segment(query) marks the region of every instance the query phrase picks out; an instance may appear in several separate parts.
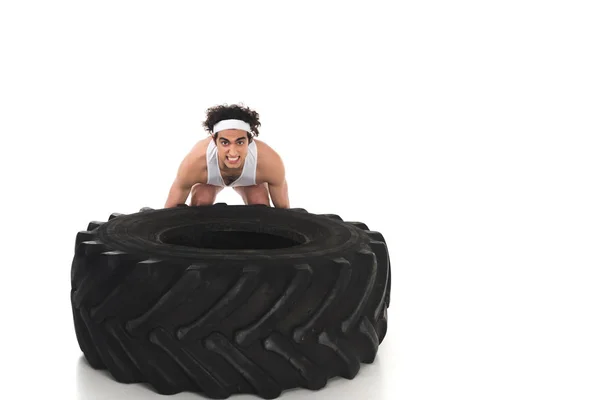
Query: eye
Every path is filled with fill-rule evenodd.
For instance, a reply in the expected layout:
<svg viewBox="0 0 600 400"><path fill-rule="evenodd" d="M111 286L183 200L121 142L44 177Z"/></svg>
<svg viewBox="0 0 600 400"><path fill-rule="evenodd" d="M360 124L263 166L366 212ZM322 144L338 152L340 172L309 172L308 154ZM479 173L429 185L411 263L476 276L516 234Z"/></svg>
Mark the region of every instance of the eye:
<svg viewBox="0 0 600 400"><path fill-rule="evenodd" d="M224 141L221 141L221 144L224 146L226 146L228 142Z"/></svg>
<svg viewBox="0 0 600 400"><path fill-rule="evenodd" d="M243 145L244 143L244 141L242 140L240 141L238 141L239 146L240 145Z"/></svg>

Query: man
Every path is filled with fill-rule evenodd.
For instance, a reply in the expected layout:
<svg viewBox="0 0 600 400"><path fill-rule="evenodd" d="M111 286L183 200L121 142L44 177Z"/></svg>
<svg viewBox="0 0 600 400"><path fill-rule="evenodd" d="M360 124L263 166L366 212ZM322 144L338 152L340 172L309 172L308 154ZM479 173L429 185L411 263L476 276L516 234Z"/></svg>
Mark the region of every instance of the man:
<svg viewBox="0 0 600 400"><path fill-rule="evenodd" d="M211 136L196 143L180 164L174 181L171 187L164 208L170 208L186 202L191 191L190 206L214 204L218 193L226 187L231 187L241 196L245 204L263 204L271 207L270 199L276 208L289 208L288 190L284 165L280 156L267 144L254 138L259 135L259 115L254 111L241 105L220 105L208 109L203 126Z"/></svg>

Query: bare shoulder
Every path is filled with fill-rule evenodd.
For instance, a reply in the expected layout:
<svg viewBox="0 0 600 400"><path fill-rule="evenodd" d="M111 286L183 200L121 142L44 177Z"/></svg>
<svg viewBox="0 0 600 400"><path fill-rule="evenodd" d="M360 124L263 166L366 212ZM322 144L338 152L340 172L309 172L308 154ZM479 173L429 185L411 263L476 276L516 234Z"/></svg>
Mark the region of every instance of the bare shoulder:
<svg viewBox="0 0 600 400"><path fill-rule="evenodd" d="M262 163L273 165L273 164L282 163L282 159L278 152L274 150L271 146L264 142L254 139L256 143L257 149L259 156L259 163L264 162Z"/></svg>
<svg viewBox="0 0 600 400"><path fill-rule="evenodd" d="M255 139L258 154L257 173L258 177L262 182L266 182L272 184L281 184L285 178L285 168L283 160L279 153L266 143Z"/></svg>
<svg viewBox="0 0 600 400"><path fill-rule="evenodd" d="M206 154L209 142L212 140L212 137L207 137L205 138L197 141L192 147L189 152L189 154L193 154L200 155Z"/></svg>
<svg viewBox="0 0 600 400"><path fill-rule="evenodd" d="M209 137L201 140L196 143L185 156L179 167L178 174L178 178L189 184L201 183L205 183L207 179L207 171L206 158L208 143L213 139Z"/></svg>

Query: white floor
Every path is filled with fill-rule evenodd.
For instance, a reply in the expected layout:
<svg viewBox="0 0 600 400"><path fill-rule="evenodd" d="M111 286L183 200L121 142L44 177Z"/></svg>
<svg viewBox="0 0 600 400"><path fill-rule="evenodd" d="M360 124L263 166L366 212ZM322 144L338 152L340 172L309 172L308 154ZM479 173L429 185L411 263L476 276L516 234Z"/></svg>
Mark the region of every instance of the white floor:
<svg viewBox="0 0 600 400"><path fill-rule="evenodd" d="M286 165L292 206L318 213L337 213L345 219L364 222L386 236L392 260L393 280L389 332L373 365L364 366L353 382L338 378L319 393L297 390L283 393L283 399L592 399L600 399L600 144L600 75L598 8L592 1L552 2L362 2L242 3L207 6L199 2L106 1L4 2L0 7L0 172L2 180L0 329L0 399L162 399L143 385L122 385L85 365L76 342L69 306L70 266L76 233L91 220L105 220L111 212L133 212L144 206L162 207L180 159L196 140L206 137L201 127L205 108L217 104L242 102L260 112L261 138L280 153ZM220 194L218 201L240 203L232 191ZM200 398L187 392L172 399Z"/></svg>

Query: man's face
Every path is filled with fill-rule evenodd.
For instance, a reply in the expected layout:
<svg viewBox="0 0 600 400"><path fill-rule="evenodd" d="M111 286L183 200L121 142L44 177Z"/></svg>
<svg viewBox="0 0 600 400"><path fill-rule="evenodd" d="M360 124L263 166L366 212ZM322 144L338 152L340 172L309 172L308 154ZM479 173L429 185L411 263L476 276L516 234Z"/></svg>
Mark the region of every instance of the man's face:
<svg viewBox="0 0 600 400"><path fill-rule="evenodd" d="M231 129L218 132L216 142L218 150L218 156L220 168L235 169L243 167L248 149L248 139L246 131L235 129Z"/></svg>

